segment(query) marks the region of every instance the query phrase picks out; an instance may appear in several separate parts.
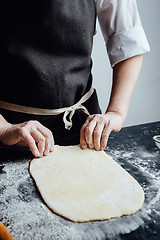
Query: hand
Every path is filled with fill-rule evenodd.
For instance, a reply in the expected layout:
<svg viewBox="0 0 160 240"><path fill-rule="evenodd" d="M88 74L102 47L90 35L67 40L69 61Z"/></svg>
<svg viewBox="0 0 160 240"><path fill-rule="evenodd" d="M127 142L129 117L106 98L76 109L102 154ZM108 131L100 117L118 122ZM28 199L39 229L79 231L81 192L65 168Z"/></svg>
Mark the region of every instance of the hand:
<svg viewBox="0 0 160 240"><path fill-rule="evenodd" d="M48 155L50 151L53 151L54 140L53 137L52 132L37 121L29 121L23 123L17 124L13 124L7 123L0 132L0 140L3 144L10 145L18 144L19 145L28 145L30 148L35 157L41 157L44 155Z"/></svg>
<svg viewBox="0 0 160 240"><path fill-rule="evenodd" d="M80 133L80 144L82 149L89 147L89 148L93 148L98 151L99 150L104 150L107 144L109 136L111 132L116 132L120 131L121 128L125 117L121 114L117 112L107 112L107 113L103 115L99 114L89 116L82 127Z"/></svg>

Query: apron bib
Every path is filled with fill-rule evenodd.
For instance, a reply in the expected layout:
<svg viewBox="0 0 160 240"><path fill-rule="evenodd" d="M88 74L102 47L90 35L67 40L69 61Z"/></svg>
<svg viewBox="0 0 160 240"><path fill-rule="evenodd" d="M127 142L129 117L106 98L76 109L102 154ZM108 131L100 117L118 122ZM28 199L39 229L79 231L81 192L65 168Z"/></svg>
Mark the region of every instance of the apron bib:
<svg viewBox="0 0 160 240"><path fill-rule="evenodd" d="M94 0L22 0L10 0L1 2L1 8L3 12L1 16L1 35L0 42L2 63L1 64L1 74L0 100L12 103L31 107L49 109L56 109L71 106L78 102L87 91L91 88L92 82L91 70L92 66L91 54L92 50L93 36L95 31L96 17L96 9Z"/></svg>

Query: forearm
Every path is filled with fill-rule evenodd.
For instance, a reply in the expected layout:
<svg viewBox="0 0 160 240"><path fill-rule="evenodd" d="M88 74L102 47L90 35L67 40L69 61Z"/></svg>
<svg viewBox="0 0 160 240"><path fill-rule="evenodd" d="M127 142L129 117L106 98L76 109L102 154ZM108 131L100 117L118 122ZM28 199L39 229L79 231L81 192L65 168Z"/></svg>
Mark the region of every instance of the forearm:
<svg viewBox="0 0 160 240"><path fill-rule="evenodd" d="M142 62L142 56L135 56L119 63L114 67L113 72L113 81L111 95L109 104L105 114L103 115L97 114L89 116L86 120L84 124L81 129L80 142L82 148L84 149L88 146L90 148L94 148L97 150L104 150L107 144L108 139L111 132L118 132L121 128L126 116L131 96L141 68Z"/></svg>
<svg viewBox="0 0 160 240"><path fill-rule="evenodd" d="M128 59L121 62L116 65L113 70L113 81L111 95L109 104L106 112L115 112L123 115L124 119L126 116L131 96L136 82L138 78L142 63L142 59L143 59L142 55L140 55Z"/></svg>

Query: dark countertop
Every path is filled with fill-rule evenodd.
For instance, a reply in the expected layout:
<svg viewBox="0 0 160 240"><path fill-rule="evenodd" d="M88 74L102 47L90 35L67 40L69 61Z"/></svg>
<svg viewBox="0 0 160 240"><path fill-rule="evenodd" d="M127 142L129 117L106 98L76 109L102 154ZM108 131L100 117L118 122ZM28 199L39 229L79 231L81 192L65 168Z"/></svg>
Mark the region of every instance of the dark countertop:
<svg viewBox="0 0 160 240"><path fill-rule="evenodd" d="M0 166L4 166L3 170L0 169L0 200L0 219L8 228L16 240L53 240L124 240L156 240L160 239L160 151L153 142L152 137L160 134L160 122L146 124L124 128L118 133L112 133L110 137L106 152L123 167L140 183L144 190L145 194L145 201L141 210L130 216L125 216L118 219L114 219L107 221L99 221L84 223L73 223L51 212L46 206L42 200L28 171L28 166L29 162L32 158L32 154L28 148L20 147L14 147L0 146ZM3 174L4 170L7 174Z"/></svg>

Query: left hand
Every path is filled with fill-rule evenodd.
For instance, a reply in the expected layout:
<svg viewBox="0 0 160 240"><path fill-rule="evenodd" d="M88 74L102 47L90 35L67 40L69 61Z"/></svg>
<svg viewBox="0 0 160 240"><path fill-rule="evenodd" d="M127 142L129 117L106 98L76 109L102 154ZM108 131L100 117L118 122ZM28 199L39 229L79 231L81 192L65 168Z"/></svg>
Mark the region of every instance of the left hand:
<svg viewBox="0 0 160 240"><path fill-rule="evenodd" d="M86 120L81 129L80 134L80 145L82 149L84 149L88 147L92 149L93 148L98 151L100 150L104 150L107 144L109 136L111 132L116 132L120 131L125 118L122 113L116 112L108 112L104 115L100 114L90 115Z"/></svg>

